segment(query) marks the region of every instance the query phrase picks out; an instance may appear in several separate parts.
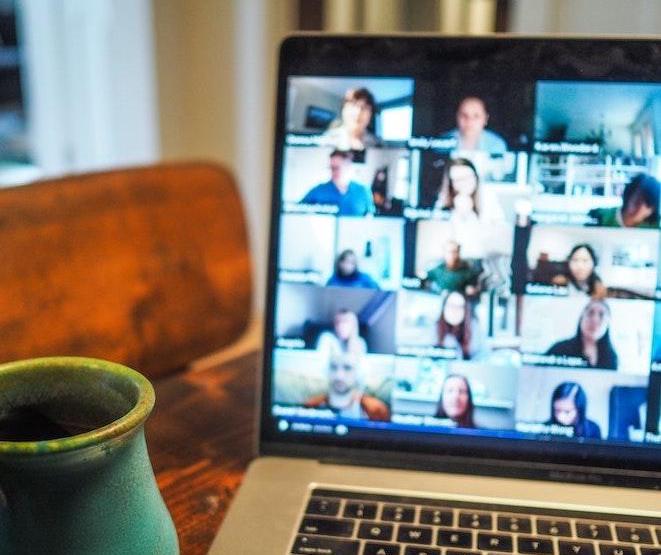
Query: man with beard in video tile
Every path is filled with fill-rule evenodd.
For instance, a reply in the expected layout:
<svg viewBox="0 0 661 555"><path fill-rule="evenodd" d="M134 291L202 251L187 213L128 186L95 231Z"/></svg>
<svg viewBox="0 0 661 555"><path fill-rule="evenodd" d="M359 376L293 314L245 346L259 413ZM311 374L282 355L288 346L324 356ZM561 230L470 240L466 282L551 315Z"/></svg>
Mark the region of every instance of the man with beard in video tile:
<svg viewBox="0 0 661 555"><path fill-rule="evenodd" d="M388 421L390 417L390 412L387 405L379 399L366 394L364 390L364 361L362 356L357 353L335 351L330 357L328 368L328 392L311 398L305 402L305 406L311 408L329 408L335 412L338 417L350 419L366 419L378 421Z"/></svg>

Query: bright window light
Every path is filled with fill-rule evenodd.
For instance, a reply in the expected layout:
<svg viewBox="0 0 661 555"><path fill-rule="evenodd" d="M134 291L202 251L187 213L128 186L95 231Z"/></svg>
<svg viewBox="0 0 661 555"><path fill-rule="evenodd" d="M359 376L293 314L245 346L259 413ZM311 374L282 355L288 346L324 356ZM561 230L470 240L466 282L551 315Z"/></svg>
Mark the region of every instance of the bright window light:
<svg viewBox="0 0 661 555"><path fill-rule="evenodd" d="M384 140L406 140L411 137L412 123L412 107L408 105L384 109L380 112L381 126L382 132L380 137Z"/></svg>

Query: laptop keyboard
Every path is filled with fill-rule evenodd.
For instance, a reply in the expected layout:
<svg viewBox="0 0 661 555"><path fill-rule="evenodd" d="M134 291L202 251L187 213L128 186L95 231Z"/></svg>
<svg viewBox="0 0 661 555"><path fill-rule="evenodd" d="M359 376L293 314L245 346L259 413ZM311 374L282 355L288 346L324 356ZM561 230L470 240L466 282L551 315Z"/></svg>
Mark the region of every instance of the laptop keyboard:
<svg viewBox="0 0 661 555"><path fill-rule="evenodd" d="M534 555L661 555L661 519L569 511L549 510L535 508L358 493L323 489L314 489L308 502L290 553L297 555L502 555L511 554Z"/></svg>

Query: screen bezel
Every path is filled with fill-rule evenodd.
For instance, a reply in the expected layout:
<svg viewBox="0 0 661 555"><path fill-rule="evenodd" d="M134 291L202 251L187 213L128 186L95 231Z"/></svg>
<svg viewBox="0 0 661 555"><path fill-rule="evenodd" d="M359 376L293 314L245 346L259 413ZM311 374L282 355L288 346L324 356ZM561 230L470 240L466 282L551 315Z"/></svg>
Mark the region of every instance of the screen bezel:
<svg viewBox="0 0 661 555"><path fill-rule="evenodd" d="M535 56L550 55L559 50L571 53L578 64L599 48L620 48L630 55L637 49L655 47L661 60L661 41L648 39L600 38L539 38L492 36L485 38L465 37L296 35L284 40L280 49L277 93L267 288L259 427L259 453L326 459L338 462L447 470L473 468L475 472L498 475L512 475L557 480L659 488L661 449L633 445L622 448L607 443L603 445L459 436L435 435L428 441L430 434L410 434L407 439L383 442L288 432L284 434L278 432L271 411L272 385L272 363L274 347L275 301L282 171L285 145L287 77L312 75L338 76L366 75L413 76L413 71L401 72L402 64L413 67L418 63L428 64L445 51L462 52L474 57L492 49L524 45L532 63ZM395 61L389 65L387 73L365 72L366 66L381 58ZM622 77L620 68L599 79L615 81ZM639 72L627 74L627 80L651 78ZM575 73L567 75L567 79L577 78ZM661 69L656 78L661 83ZM531 81L536 78L531 69ZM521 464L525 460L525 473Z"/></svg>

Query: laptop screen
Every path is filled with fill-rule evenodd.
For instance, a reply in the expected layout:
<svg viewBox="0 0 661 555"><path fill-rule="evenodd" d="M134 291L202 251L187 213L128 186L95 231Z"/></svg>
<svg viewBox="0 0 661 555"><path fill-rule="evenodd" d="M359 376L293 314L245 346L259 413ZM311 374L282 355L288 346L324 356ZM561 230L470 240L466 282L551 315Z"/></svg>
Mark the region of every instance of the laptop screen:
<svg viewBox="0 0 661 555"><path fill-rule="evenodd" d="M657 42L338 38L291 38L282 48L273 207L271 276L265 361L267 372L263 421L267 436L276 441L396 448L434 452L438 447L508 449L509 453L542 451L594 457L619 455L658 462L661 451L661 291L659 218L661 157L661 44Z"/></svg>

